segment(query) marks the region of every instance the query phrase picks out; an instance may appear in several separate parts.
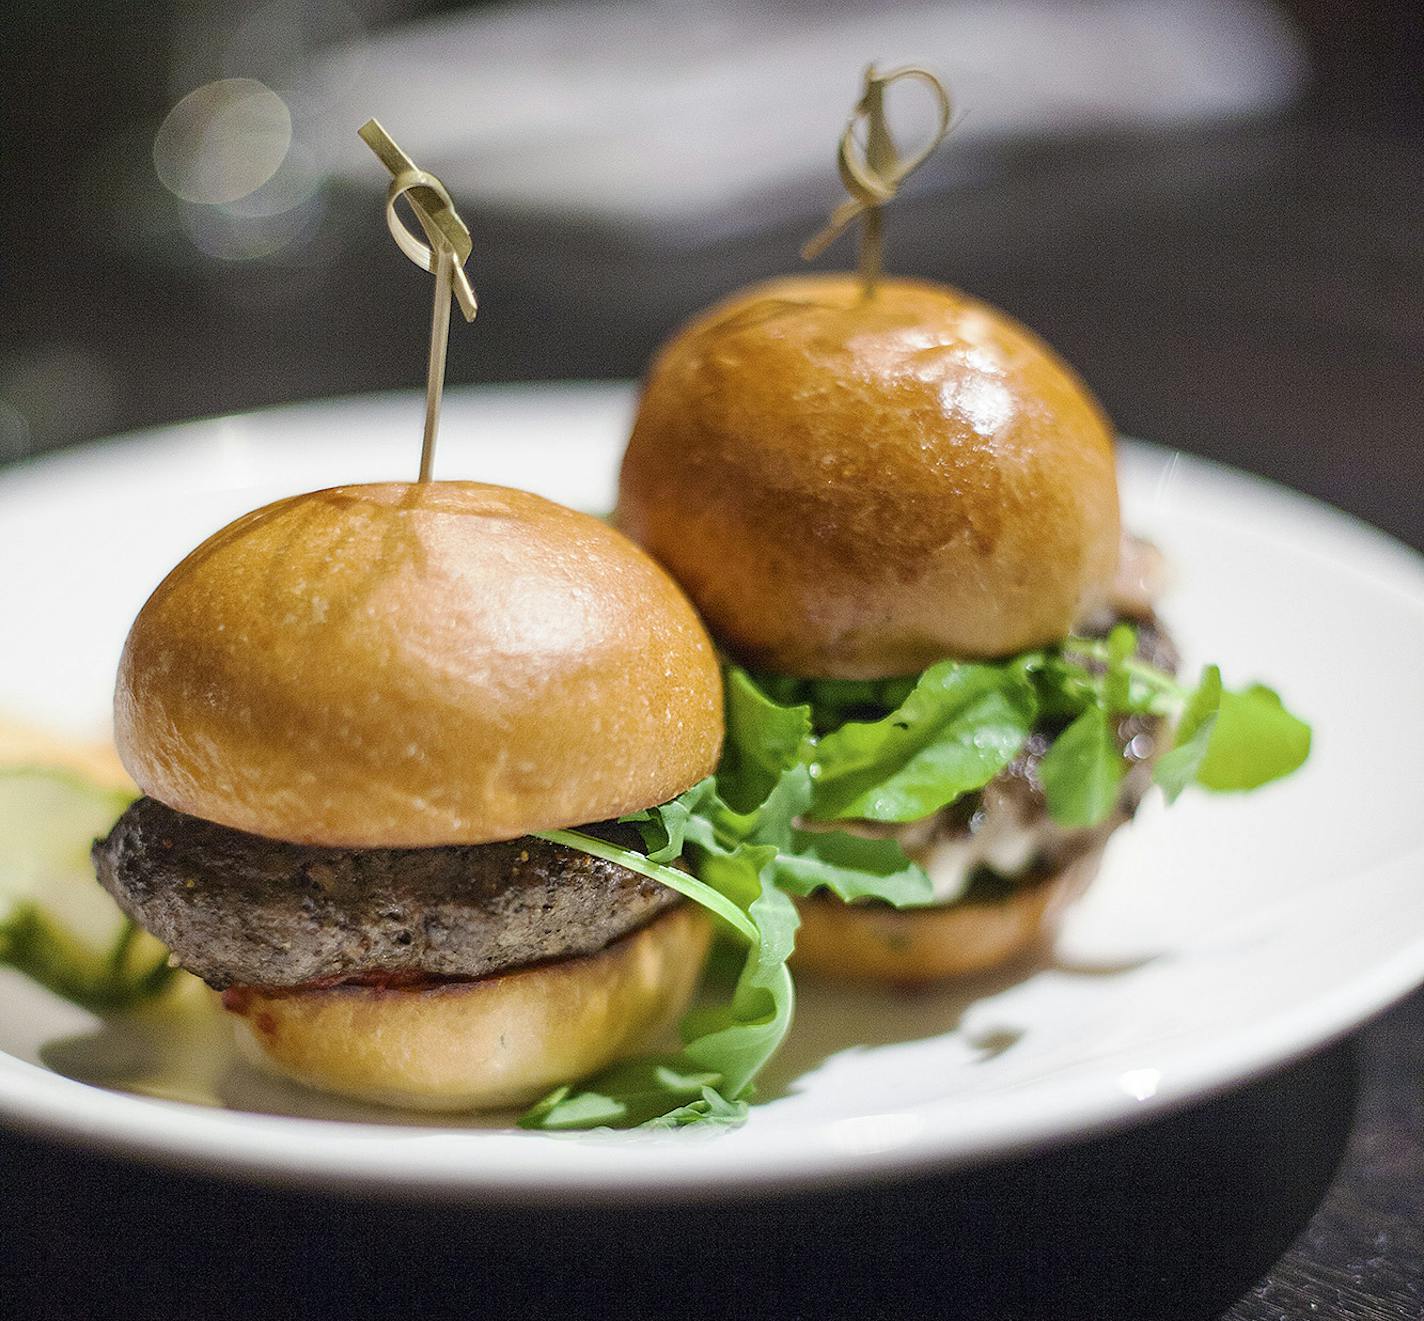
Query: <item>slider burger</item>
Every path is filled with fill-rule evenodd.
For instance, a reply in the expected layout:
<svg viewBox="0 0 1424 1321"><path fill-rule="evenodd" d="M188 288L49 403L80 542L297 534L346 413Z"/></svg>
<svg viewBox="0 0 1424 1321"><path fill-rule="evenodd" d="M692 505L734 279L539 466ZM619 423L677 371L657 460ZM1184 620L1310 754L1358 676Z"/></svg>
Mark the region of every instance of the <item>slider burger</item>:
<svg viewBox="0 0 1424 1321"><path fill-rule="evenodd" d="M1137 660L1169 675L1176 658L1153 613L1157 554L1120 531L1113 434L1103 409L1065 363L1030 332L990 306L937 283L885 278L868 295L854 275L805 275L776 279L731 296L672 337L652 363L622 468L616 523L680 580L723 649L768 700L809 707L813 800L797 822L794 846L819 865L886 848L923 883L917 899L901 908L871 897L846 904L823 890L802 899L796 958L801 968L907 984L986 969L1036 945L1093 875L1109 835L1130 817L1148 785L1164 722L1149 712L1112 713L1106 729L1122 768L1108 799L1084 810L1065 780L1062 811L1049 812L1043 772L1050 746L1079 711L1055 708L1042 689L1069 634L1098 640L1076 691L1102 677L1104 640L1117 622Z"/></svg>
<svg viewBox="0 0 1424 1321"><path fill-rule="evenodd" d="M346 486L282 500L240 518L200 545L169 574L137 616L121 659L114 707L118 752L143 793L93 851L99 878L124 911L170 947L174 960L221 992L247 1050L284 1074L318 1089L372 1101L441 1111L518 1106L648 1045L686 1006L711 936L706 915L672 890L618 864L536 836L569 827L637 849L639 836L617 818L670 800L713 770L723 737L719 662L682 592L648 556L606 524L524 492L467 482Z"/></svg>

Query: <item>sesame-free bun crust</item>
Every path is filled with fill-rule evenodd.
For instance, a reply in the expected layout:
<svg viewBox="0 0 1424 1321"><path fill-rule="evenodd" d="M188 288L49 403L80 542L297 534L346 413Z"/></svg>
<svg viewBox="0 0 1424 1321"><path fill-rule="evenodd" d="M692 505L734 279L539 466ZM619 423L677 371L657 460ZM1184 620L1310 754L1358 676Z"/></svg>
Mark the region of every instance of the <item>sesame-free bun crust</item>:
<svg viewBox="0 0 1424 1321"><path fill-rule="evenodd" d="M845 903L822 895L798 902L800 918L793 961L794 970L837 979L911 987L985 973L1048 945L1069 905L1089 886L1100 865L1101 850L1085 855L1052 875L1020 888L1004 900L898 910L881 903Z"/></svg>
<svg viewBox="0 0 1424 1321"><path fill-rule="evenodd" d="M356 1099L410 1109L447 1112L499 1109L529 1104L558 1085L589 1076L619 1058L649 1048L686 1008L710 943L711 925L702 910L685 903L598 953L477 980L410 989L378 989L356 986L267 993L249 989L225 998L236 1014L239 1045L246 1055L309 1087Z"/></svg>
<svg viewBox="0 0 1424 1321"><path fill-rule="evenodd" d="M617 522L682 582L718 640L759 669L804 676L866 678L912 673L943 657L1001 656L1060 639L1105 596L1114 571L1120 530L1112 436L1105 413L1074 374L1046 345L1006 315L950 287L888 278L864 301L858 277L802 274L744 289L700 316L665 344L650 369L622 470Z"/></svg>
<svg viewBox="0 0 1424 1321"><path fill-rule="evenodd" d="M177 810L241 830L294 842L350 847L480 843L610 818L668 800L711 771L721 748L721 688L716 655L692 608L675 584L647 555L605 523L524 492L469 482L346 486L285 499L240 518L199 546L171 572L138 614L121 658L115 701L116 741L124 765L144 792Z"/></svg>

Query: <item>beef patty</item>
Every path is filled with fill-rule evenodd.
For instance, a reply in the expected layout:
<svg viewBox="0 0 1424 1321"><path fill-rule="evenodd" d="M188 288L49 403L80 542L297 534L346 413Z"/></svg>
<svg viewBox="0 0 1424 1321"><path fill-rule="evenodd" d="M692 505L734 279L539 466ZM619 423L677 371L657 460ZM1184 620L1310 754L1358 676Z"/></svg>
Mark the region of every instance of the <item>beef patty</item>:
<svg viewBox="0 0 1424 1321"><path fill-rule="evenodd" d="M448 977L471 978L554 959L594 953L680 901L676 892L614 863L531 837L493 844L414 848L347 849L299 845L241 832L175 811L150 798L140 798L92 850L98 878L124 912L170 947L179 964L217 989L240 985L278 988L354 979L401 980ZM589 832L632 848L640 842L632 828L604 823Z"/></svg>

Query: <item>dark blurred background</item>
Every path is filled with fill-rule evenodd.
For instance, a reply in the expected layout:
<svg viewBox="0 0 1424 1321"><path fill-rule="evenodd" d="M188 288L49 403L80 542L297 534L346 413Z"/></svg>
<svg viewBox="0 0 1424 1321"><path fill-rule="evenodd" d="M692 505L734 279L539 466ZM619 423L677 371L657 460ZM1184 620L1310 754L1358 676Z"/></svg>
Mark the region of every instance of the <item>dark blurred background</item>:
<svg viewBox="0 0 1424 1321"><path fill-rule="evenodd" d="M720 292L787 267L838 196L833 147L868 60L925 62L946 76L963 118L888 217L889 267L948 280L1008 309L1054 343L1102 396L1122 430L1276 477L1424 545L1424 243L1424 7L1415 0L1000 0L996 3L545 3L469 6L402 0L55 0L7 8L0 45L0 463L147 423L423 381L430 282L395 251L381 217L386 175L353 134L370 113L449 184L473 232L480 320L451 330L450 381L634 376L672 325ZM980 1172L762 1209L731 1277L720 1254L730 1221L639 1212L525 1218L469 1208L445 1212L434 1259L405 1210L236 1191L0 1136L0 1280L37 1280L33 1315L133 1315L132 1285L149 1301L201 1296L204 1316L277 1314L260 1285L353 1315L466 1315L472 1297L491 1315L620 1313L763 1314L1137 1318L1424 1317L1424 999L1418 996L1343 1046L1235 1095L1128 1135ZM829 1227L835 1251L808 1250Z"/></svg>
<svg viewBox="0 0 1424 1321"><path fill-rule="evenodd" d="M1122 430L1287 478L1416 540L1424 335L1422 5L1384 0L1012 1L972 4L546 3L490 7L383 0L186 0L182 3L54 2L10 10L0 48L3 318L0 334L0 457L9 458L135 426L286 400L420 383L430 288L389 242L380 213L385 174L353 134L366 114L377 114L415 158L447 178L475 234L471 271L484 307L477 327L452 335L450 381L636 376L654 344L683 316L721 291L797 263L797 247L839 195L832 152L867 59L923 61L946 75L962 122L889 219L890 267L949 280L1009 309L1052 341L1102 395ZM848 265L848 242L825 260Z"/></svg>

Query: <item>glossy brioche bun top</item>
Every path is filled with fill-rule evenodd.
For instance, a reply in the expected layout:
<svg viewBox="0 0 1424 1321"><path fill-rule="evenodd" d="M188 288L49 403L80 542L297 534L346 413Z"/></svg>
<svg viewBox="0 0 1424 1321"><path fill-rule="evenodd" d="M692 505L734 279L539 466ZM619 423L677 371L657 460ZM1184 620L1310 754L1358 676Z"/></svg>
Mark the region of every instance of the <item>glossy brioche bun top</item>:
<svg viewBox="0 0 1424 1321"><path fill-rule="evenodd" d="M347 486L283 499L238 519L191 552L156 589L132 626L120 663L115 704L116 743L128 772L147 794L180 811L256 834L296 842L353 847L480 843L605 819L667 801L712 771L721 749L721 684L715 652L688 601L660 567L608 524L524 492L469 482Z"/></svg>
<svg viewBox="0 0 1424 1321"><path fill-rule="evenodd" d="M912 673L941 658L1007 655L1061 638L1106 597L1118 554L1119 520L1112 432L1102 409L1069 368L1044 343L1002 313L949 287L887 278L866 301L855 275L807 275L777 279L737 293L697 318L665 344L651 367L622 469L617 522L680 579L720 643L755 667L802 677L872 678Z"/></svg>

